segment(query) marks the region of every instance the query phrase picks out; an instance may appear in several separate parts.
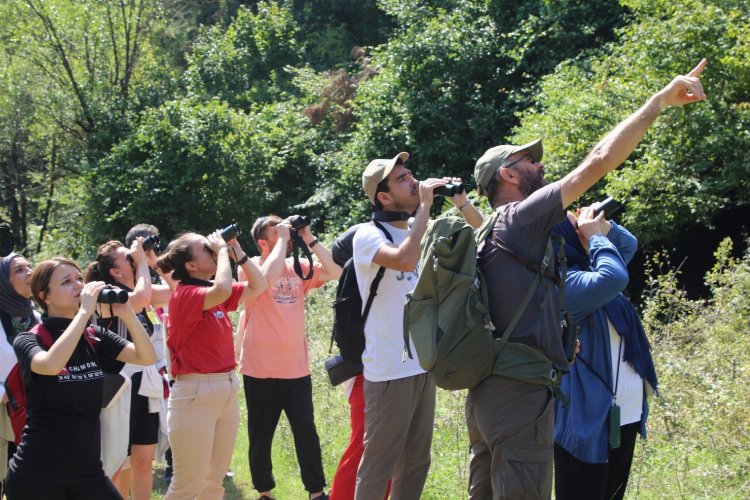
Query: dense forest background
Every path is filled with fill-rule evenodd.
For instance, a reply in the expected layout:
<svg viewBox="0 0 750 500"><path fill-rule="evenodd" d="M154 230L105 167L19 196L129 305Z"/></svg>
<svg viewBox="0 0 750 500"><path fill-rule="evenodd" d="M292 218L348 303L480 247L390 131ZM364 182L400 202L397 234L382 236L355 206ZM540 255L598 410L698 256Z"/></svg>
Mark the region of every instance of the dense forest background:
<svg viewBox="0 0 750 500"><path fill-rule="evenodd" d="M678 73L685 73L704 56L710 61L702 79L709 98L704 104L666 111L628 161L593 190L582 203L612 195L626 205L620 219L641 239L641 267L654 251L673 248L691 293L699 293L717 244L726 234L735 238L735 253L743 252L750 196L750 3L738 0L524 0L288 0L284 1L184 0L0 0L0 216L11 223L19 249L36 260L59 253L87 261L101 242L122 237L134 222L157 224L165 240L184 230L208 231L235 221L247 229L257 215L304 213L314 218L316 232L332 235L367 216L369 208L360 187L360 173L370 159L410 151L409 165L418 177L456 175L472 181L474 161L491 145L543 137L548 178L558 178L578 164L601 136Z"/></svg>
<svg viewBox="0 0 750 500"><path fill-rule="evenodd" d="M750 6L746 0L321 0L252 1L220 0L0 0L0 217L11 224L18 250L35 262L59 253L86 263L105 240L122 238L134 222L157 224L165 241L185 230L206 232L236 221L246 230L239 239L252 252L248 228L258 215L303 213L313 217L315 234L330 238L349 225L364 220L370 212L359 178L370 159L410 151L409 166L419 178L455 174L471 182L475 160L491 145L544 138L547 178L557 179L576 166L598 139L676 75L688 72L703 56L710 61L702 76L707 102L665 111L627 162L581 200L585 204L612 194L626 207L618 217L640 240L641 248L630 268L630 295L638 301L653 347L661 388L649 418L650 438L637 446L627 498L750 498L750 253L746 252L750 204ZM327 384L322 362L328 356L333 288L329 284L308 299L307 325L318 427L322 432L325 466L329 480L348 439L348 408L343 392ZM461 392L439 391L432 468L423 498L465 498L468 456ZM273 453L280 499L304 496L289 428L282 420ZM247 466L247 435L242 425L226 498L255 498Z"/></svg>

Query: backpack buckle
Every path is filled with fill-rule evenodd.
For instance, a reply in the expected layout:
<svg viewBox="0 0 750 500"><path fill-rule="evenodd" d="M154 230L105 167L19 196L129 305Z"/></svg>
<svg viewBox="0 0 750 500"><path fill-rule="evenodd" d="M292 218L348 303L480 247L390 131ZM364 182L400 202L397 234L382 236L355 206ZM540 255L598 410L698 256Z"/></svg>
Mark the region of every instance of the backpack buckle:
<svg viewBox="0 0 750 500"><path fill-rule="evenodd" d="M555 369L551 369L550 372L549 376L550 380L554 383L556 382L557 378L558 371Z"/></svg>
<svg viewBox="0 0 750 500"><path fill-rule="evenodd" d="M542 273L545 270L549 268L550 259L549 258L546 254L542 262Z"/></svg>

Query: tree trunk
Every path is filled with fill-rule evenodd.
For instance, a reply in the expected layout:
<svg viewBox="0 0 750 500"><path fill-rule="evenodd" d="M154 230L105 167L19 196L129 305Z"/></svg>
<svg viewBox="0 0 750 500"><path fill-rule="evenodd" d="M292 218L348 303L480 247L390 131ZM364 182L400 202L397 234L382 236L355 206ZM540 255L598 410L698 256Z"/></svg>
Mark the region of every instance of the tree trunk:
<svg viewBox="0 0 750 500"><path fill-rule="evenodd" d="M36 249L36 254L40 253L45 233L48 227L49 219L51 212L52 202L54 194L54 187L57 158L57 146L56 141L53 140L52 153L49 163L48 173L49 171L49 181L46 201L42 219L42 223L39 235L39 237Z"/></svg>

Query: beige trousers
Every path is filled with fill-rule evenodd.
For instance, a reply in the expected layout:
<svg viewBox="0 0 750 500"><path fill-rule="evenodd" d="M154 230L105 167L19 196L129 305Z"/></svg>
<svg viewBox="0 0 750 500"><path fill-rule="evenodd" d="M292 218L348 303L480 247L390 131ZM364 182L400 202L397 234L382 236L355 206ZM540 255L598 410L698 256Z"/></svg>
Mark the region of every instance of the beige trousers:
<svg viewBox="0 0 750 500"><path fill-rule="evenodd" d="M417 375L394 380L379 382L364 381L365 417L364 452L358 469L355 500L383 500L390 479L391 483L390 500L420 500L431 462L431 446L434 421L436 390L434 382L428 373Z"/></svg>
<svg viewBox="0 0 750 500"><path fill-rule="evenodd" d="M222 499L224 492L222 482L230 465L239 425L239 413L238 398L239 380L234 371L226 373L181 375L176 378L168 402L168 433L173 459L173 477L164 500L211 499Z"/></svg>

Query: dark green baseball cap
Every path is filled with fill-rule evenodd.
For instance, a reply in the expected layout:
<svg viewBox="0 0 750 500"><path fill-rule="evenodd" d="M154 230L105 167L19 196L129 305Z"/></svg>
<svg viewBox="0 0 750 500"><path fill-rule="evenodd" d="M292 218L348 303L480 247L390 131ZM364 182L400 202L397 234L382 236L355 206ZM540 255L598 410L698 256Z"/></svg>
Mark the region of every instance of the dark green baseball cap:
<svg viewBox="0 0 750 500"><path fill-rule="evenodd" d="M541 161L543 154L543 148L541 139L537 139L524 145L501 145L495 146L487 150L477 162L475 166L474 175L477 187L481 195L487 196L489 184L496 173L512 154L522 151L527 151L531 156L534 162Z"/></svg>

